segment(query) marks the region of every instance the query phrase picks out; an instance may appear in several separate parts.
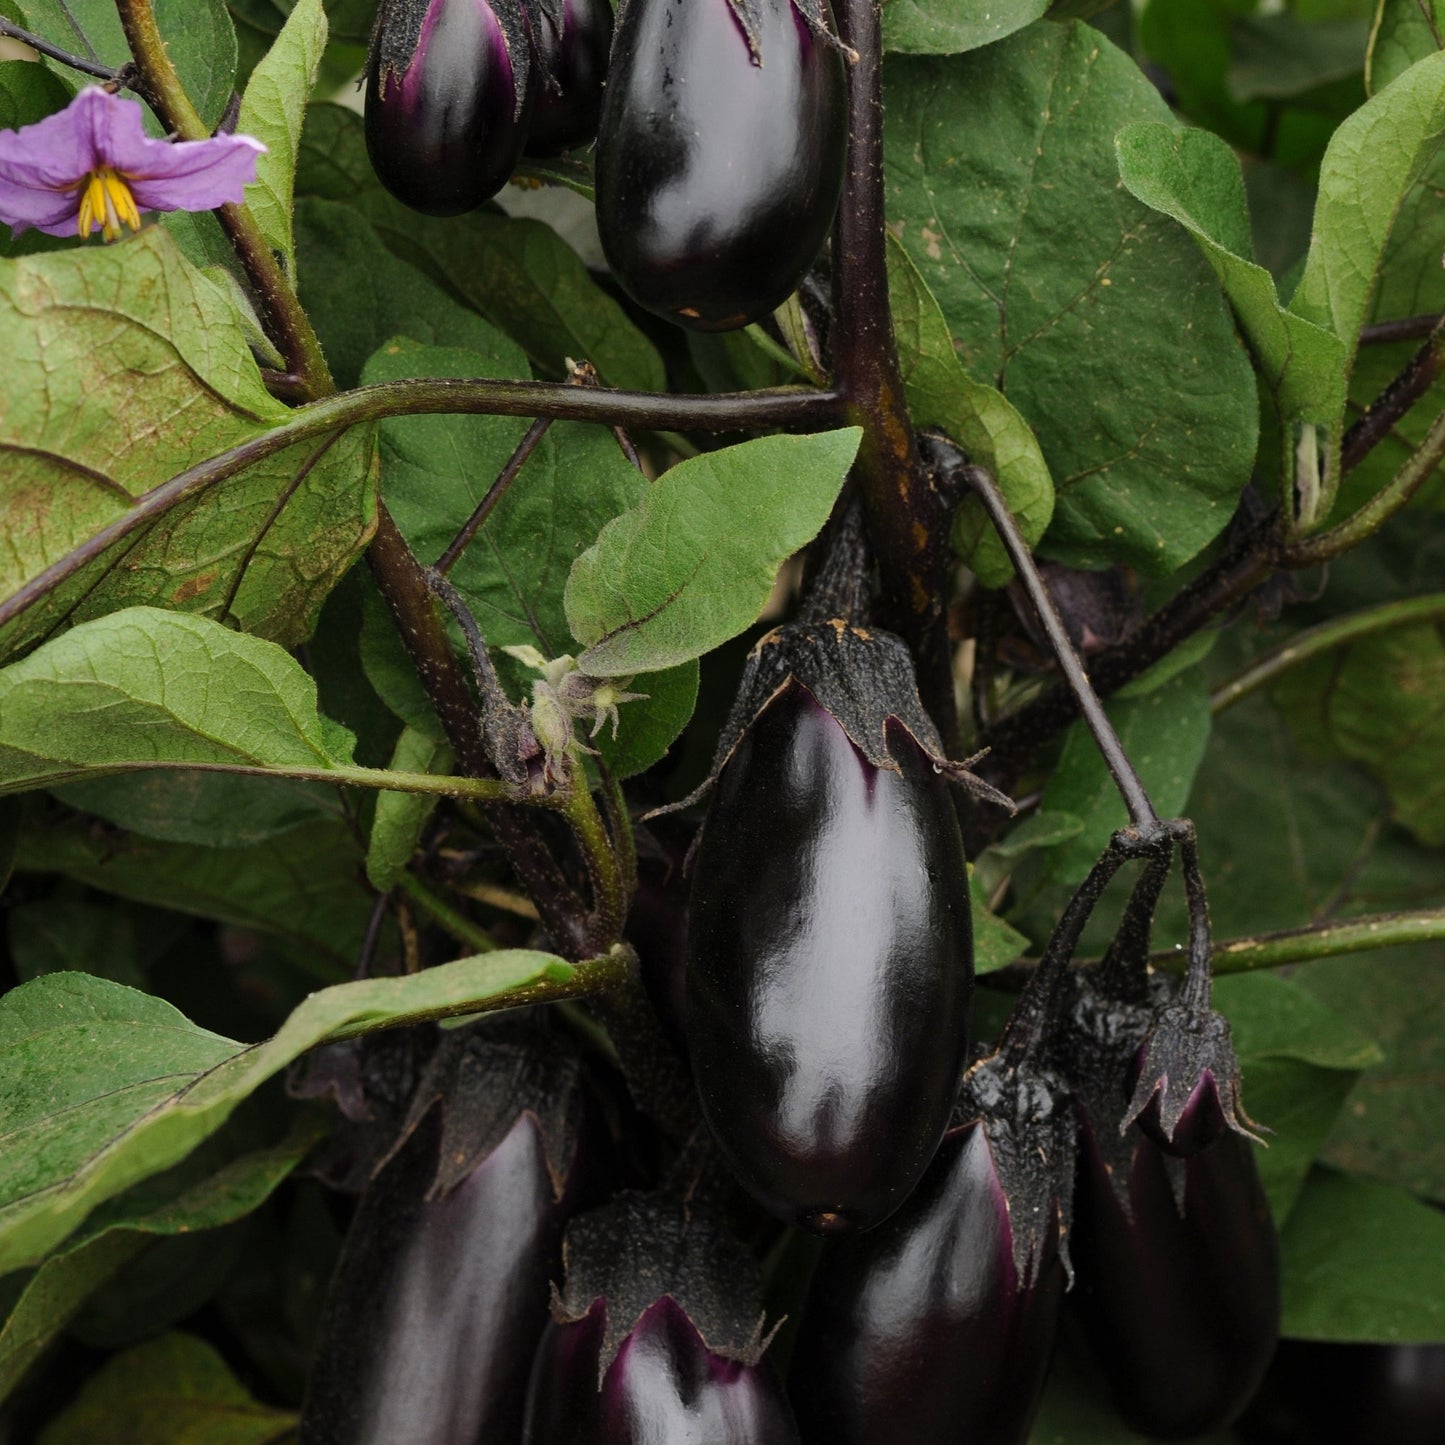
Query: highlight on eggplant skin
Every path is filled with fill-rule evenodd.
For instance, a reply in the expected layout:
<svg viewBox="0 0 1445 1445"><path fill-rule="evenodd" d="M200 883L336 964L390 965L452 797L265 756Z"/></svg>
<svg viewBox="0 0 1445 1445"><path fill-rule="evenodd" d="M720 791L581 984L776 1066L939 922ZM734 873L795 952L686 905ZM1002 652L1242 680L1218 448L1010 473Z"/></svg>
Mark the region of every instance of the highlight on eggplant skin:
<svg viewBox="0 0 1445 1445"><path fill-rule="evenodd" d="M1030 1282L1019 1278L1008 1204L985 1127L977 1121L949 1133L919 1187L900 1210L869 1234L828 1243L816 1274L795 1349L789 1385L804 1445L936 1445L957 1441L1025 1445L1036 1415L1052 1353L1064 1287L1064 1270L1053 1231L1047 1233Z"/></svg>
<svg viewBox="0 0 1445 1445"><path fill-rule="evenodd" d="M1249 1141L1230 1131L1200 1153L1182 1161L1167 1156L1135 1128L1111 1168L1086 1115L1079 1140L1079 1177L1070 1247L1077 1274L1072 1296L1119 1415L1137 1431L1163 1439L1183 1439L1227 1427L1241 1414L1257 1390L1275 1352L1280 1325L1280 1273L1277 1237Z"/></svg>
<svg viewBox="0 0 1445 1445"><path fill-rule="evenodd" d="M532 1353L547 1321L549 1283L558 1259L564 1208L556 1201L540 1127L532 1113L521 1113L497 1147L453 1190L435 1201L423 1197L436 1172L440 1136L439 1111L434 1110L364 1192L326 1299L298 1434L301 1445L470 1445L480 1439L514 1439L520 1430Z"/></svg>
<svg viewBox="0 0 1445 1445"><path fill-rule="evenodd" d="M474 209L499 191L518 164L527 132L529 50L524 34L486 0L383 0L368 62L365 103L365 134L368 153L378 177L391 194L415 210L446 217Z"/></svg>
<svg viewBox="0 0 1445 1445"><path fill-rule="evenodd" d="M560 0L561 22L560 32L545 12L534 19L532 29L535 63L532 73L532 106L524 154L537 158L551 158L594 140L597 133L613 31L613 17L608 0Z"/></svg>
<svg viewBox="0 0 1445 1445"><path fill-rule="evenodd" d="M972 982L971 918L962 845L946 782L912 734L891 717L883 729L897 772L873 765L808 689L794 679L785 684L746 729L721 772L693 867L686 988L688 1049L703 1115L737 1179L778 1217L824 1233L875 1227L903 1202L925 1170L946 1128L964 1058Z"/></svg>
<svg viewBox="0 0 1445 1445"><path fill-rule="evenodd" d="M846 144L846 90L843 62L836 48L813 31L790 0L756 0L756 57L729 0L629 0L619 20L599 126L596 159L597 214L603 251L619 284L640 306L702 332L736 329L767 315L795 290L824 245L841 193Z"/></svg>

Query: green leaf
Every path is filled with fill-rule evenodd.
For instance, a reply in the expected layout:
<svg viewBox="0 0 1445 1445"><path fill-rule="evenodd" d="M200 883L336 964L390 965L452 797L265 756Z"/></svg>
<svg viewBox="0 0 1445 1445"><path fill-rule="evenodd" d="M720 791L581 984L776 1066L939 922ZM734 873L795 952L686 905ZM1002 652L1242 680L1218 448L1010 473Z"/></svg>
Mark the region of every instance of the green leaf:
<svg viewBox="0 0 1445 1445"><path fill-rule="evenodd" d="M135 607L77 626L0 672L0 791L18 791L98 773L159 765L205 764L326 770L350 761L350 752L338 755L317 711L315 684L289 653L274 644L230 630L205 618Z"/></svg>
<svg viewBox="0 0 1445 1445"><path fill-rule="evenodd" d="M1184 810L1210 734L1208 695L1203 679L1196 673L1184 673L1145 696L1109 702L1107 710L1125 750L1138 771L1161 817L1177 816ZM1058 765L1044 792L1043 808L1070 814L1084 821L1084 829L1060 849L1052 861L1052 873L1062 882L1081 880L1114 831L1128 822L1127 811L1104 762L1082 720L1070 727Z"/></svg>
<svg viewBox="0 0 1445 1445"><path fill-rule="evenodd" d="M582 650L563 612L563 590L574 563L608 522L647 499L652 486L624 457L606 429L576 424L552 425L451 574L493 650L530 643L550 659ZM479 417L396 418L382 424L383 490L400 530L421 558L435 560L489 490L527 428L522 420ZM638 677L630 689L647 697L621 708L618 739L606 728L593 743L620 778L642 770L660 758L690 719L697 691L697 666L693 661ZM520 369L526 363L502 341L506 354L486 356L454 348L425 347L397 339L382 348L368 363L363 378L371 383L403 376L460 376L485 374L509 360ZM363 649L377 687L409 725L435 733L429 705L418 691L414 671L400 659L394 625L380 616L368 619ZM513 674L518 699L530 696L531 675Z"/></svg>
<svg viewBox="0 0 1445 1445"><path fill-rule="evenodd" d="M919 427L938 426L959 443L975 462L993 472L1027 542L1032 546L1043 536L1053 515L1053 484L1031 428L997 389L972 381L960 365L941 310L903 246L890 234L887 249L890 297L904 383L913 420ZM1013 567L976 497L966 498L954 523L953 546L986 587L1002 587L1013 576Z"/></svg>
<svg viewBox="0 0 1445 1445"><path fill-rule="evenodd" d="M4 1398L91 1295L157 1239L212 1230L241 1218L258 1208L318 1141L318 1127L306 1121L278 1145L250 1152L217 1168L196 1169L206 1149L161 1176L144 1182L100 1209L65 1248L50 1257L31 1278L0 1331L0 1399Z"/></svg>
<svg viewBox="0 0 1445 1445"><path fill-rule="evenodd" d="M213 1347L190 1335L174 1331L139 1345L110 1359L82 1388L78 1397L45 1428L38 1445L82 1445L102 1438L111 1445L189 1445L202 1440L208 1445L278 1445L293 1437L297 1415L259 1403L248 1393Z"/></svg>
<svg viewBox="0 0 1445 1445"><path fill-rule="evenodd" d="M380 184L367 157L361 118L341 106L313 105L308 112L297 176L298 191L354 207L370 221L388 249L511 337L546 374L562 377L568 358L592 361L605 384L639 390L662 390L666 375L657 351L616 302L593 281L580 258L551 228L538 221L509 218L488 210L442 219L419 215L390 196ZM472 345L465 336L444 334L416 338L454 345ZM394 326L376 340L406 327Z"/></svg>
<svg viewBox="0 0 1445 1445"><path fill-rule="evenodd" d="M426 822L436 805L435 796L399 793L384 793L378 798L369 839L366 863L367 878L378 891L385 892L394 886L410 861ZM398 740L391 763L393 769L420 772L445 772L450 768L453 756L449 746L407 726Z"/></svg>
<svg viewBox="0 0 1445 1445"><path fill-rule="evenodd" d="M972 909L974 968L976 974L980 975L1001 969L1021 957L1027 949L1029 940L989 910L981 881L975 872L970 871L970 897Z"/></svg>
<svg viewBox="0 0 1445 1445"><path fill-rule="evenodd" d="M1221 977L1214 982L1214 1004L1230 1018L1237 1051L1252 1058L1292 1058L1326 1069L1358 1072L1380 1062L1382 1055L1378 1045L1343 1014L1321 1002L1312 991L1296 982L1265 973Z"/></svg>
<svg viewBox="0 0 1445 1445"><path fill-rule="evenodd" d="M252 73L242 99L237 130L255 136L269 148L258 160L256 182L246 188L246 200L270 246L281 253L288 275L295 277L295 248L292 221L293 183L306 106L327 40L327 21L321 0L299 0L269 52Z"/></svg>
<svg viewBox="0 0 1445 1445"><path fill-rule="evenodd" d="M178 1161L223 1124L237 1105L304 1051L326 1040L399 1024L508 1006L510 995L538 982L565 983L575 969L551 955L524 950L504 950L432 968L415 975L340 984L313 994L296 1009L275 1037L261 1045L243 1045L196 1027L167 1003L145 994L81 974L47 975L0 997L0 1133L9 1141L0 1165L0 1274L38 1262L79 1225L96 1205Z"/></svg>
<svg viewBox="0 0 1445 1445"><path fill-rule="evenodd" d="M1233 29L1234 58L1227 75L1231 93L1242 103L1257 99L1276 100L1298 97L1334 82L1358 76L1362 71L1369 32L1368 24L1350 18L1307 22L1297 15L1285 13L1241 17Z"/></svg>
<svg viewBox="0 0 1445 1445"><path fill-rule="evenodd" d="M1441 49L1445 31L1445 0L1379 0L1376 18L1371 32L1366 62L1366 86L1372 95L1390 83L1417 61Z"/></svg>
<svg viewBox="0 0 1445 1445"><path fill-rule="evenodd" d="M883 12L883 38L885 51L935 55L959 53L991 44L1042 17L1051 0L997 0L986 7L958 4L956 0L886 0Z"/></svg>
<svg viewBox="0 0 1445 1445"><path fill-rule="evenodd" d="M285 419L289 412L266 393L237 316L223 292L185 261L163 227L151 227L119 244L0 262L0 353L6 356L6 405L0 416L0 528L8 540L0 566L0 597L7 597L109 524L138 524L0 631L0 651L11 652L54 631L67 619L98 616L131 605L159 605L234 619L243 629L292 645L306 636L324 597L364 544L373 525L372 431L366 426L295 446L164 512L138 513L135 500L198 460L248 441Z"/></svg>
<svg viewBox="0 0 1445 1445"><path fill-rule="evenodd" d="M1389 1343L1445 1343L1445 1216L1398 1189L1321 1170L1310 1178L1281 1236L1283 1334L1295 1338Z"/></svg>
<svg viewBox="0 0 1445 1445"><path fill-rule="evenodd" d="M22 983L46 973L81 970L133 987L145 988L147 968L176 937L176 916L136 907L79 899L50 897L11 905L7 910L7 938L17 977Z"/></svg>
<svg viewBox="0 0 1445 1445"><path fill-rule="evenodd" d="M1088 24L1042 21L984 51L946 59L894 58L885 66L889 106L885 121L889 222L941 306L963 366L975 381L998 387L1034 429L1056 487L1057 507L1042 550L1075 566L1123 563L1166 574L1197 553L1227 523L1254 459L1258 411L1254 380L1214 276L1185 235L1120 189L1113 142L1117 130L1134 121L1168 122L1170 112L1135 64Z"/></svg>
<svg viewBox="0 0 1445 1445"><path fill-rule="evenodd" d="M758 439L682 461L651 486L633 509L608 523L595 543L574 564L565 589L565 610L573 635L586 646L579 665L595 676L632 676L694 659L748 627L763 609L781 562L813 538L827 519L858 448L861 430L847 428L809 436L775 436Z"/></svg>

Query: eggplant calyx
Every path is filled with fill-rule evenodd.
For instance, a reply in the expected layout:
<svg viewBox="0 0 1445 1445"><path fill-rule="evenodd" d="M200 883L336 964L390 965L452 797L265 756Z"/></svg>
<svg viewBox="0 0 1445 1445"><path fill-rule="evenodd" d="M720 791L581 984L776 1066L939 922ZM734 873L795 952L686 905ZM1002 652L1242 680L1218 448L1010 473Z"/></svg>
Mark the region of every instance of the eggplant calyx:
<svg viewBox="0 0 1445 1445"><path fill-rule="evenodd" d="M1198 1153L1229 1129L1261 1145L1260 1126L1243 1111L1240 1095L1240 1071L1228 1021L1216 1011L1175 1002L1161 1009L1140 1048L1138 1078L1119 1128L1122 1135L1135 1121L1163 1150L1185 1157Z"/></svg>
<svg viewBox="0 0 1445 1445"><path fill-rule="evenodd" d="M791 0L794 7L816 37L836 49L851 63L857 60L857 52L842 42L830 25L825 0ZM726 0L745 38L754 64L761 65L766 62L761 50L760 38L763 25L763 8L760 0Z"/></svg>

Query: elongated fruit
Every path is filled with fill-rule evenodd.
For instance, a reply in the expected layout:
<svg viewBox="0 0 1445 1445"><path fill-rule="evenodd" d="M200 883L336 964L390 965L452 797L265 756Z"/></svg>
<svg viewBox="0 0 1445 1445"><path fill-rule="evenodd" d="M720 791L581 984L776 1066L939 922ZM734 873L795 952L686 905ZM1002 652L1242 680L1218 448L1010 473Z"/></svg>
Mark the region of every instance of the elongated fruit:
<svg viewBox="0 0 1445 1445"><path fill-rule="evenodd" d="M961 1070L971 992L971 930L963 848L945 780L913 734L891 715L877 730L896 771L870 761L809 689L793 678L780 687L742 735L722 770L694 866L689 928L686 1030L700 1103L715 1137L741 1183L778 1216L823 1232L869 1228L888 1216L912 1190L943 1136Z"/></svg>
<svg viewBox="0 0 1445 1445"><path fill-rule="evenodd" d="M612 38L612 13L608 0L559 0L560 26L544 13L533 26L536 65L533 74L533 100L525 154L539 158L552 157L589 142L596 136Z"/></svg>
<svg viewBox="0 0 1445 1445"><path fill-rule="evenodd" d="M482 0L382 0L368 67L365 109L366 148L379 178L391 193L412 208L434 215L456 215L482 204L502 187L518 162L527 131L529 48L520 20Z"/></svg>
<svg viewBox="0 0 1445 1445"><path fill-rule="evenodd" d="M755 0L745 8L757 13L756 56L729 0L629 0L619 22L599 128L596 165L598 223L604 252L619 283L640 305L697 330L718 331L743 326L769 313L792 293L819 252L838 205L846 145L846 107L843 63L836 49L811 30L790 0Z"/></svg>

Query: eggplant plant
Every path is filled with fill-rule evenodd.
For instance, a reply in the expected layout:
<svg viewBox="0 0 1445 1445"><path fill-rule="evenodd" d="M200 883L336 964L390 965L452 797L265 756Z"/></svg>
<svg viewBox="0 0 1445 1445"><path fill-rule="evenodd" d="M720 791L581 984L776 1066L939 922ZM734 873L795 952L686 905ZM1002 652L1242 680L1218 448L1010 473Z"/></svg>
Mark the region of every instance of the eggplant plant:
<svg viewBox="0 0 1445 1445"><path fill-rule="evenodd" d="M1433 0L464 0L6 0L0 25L0 1440L155 1445L205 1438L468 1445L821 1445L1435 1438L1445 1273L1442 998L1445 457L1445 4Z"/></svg>

